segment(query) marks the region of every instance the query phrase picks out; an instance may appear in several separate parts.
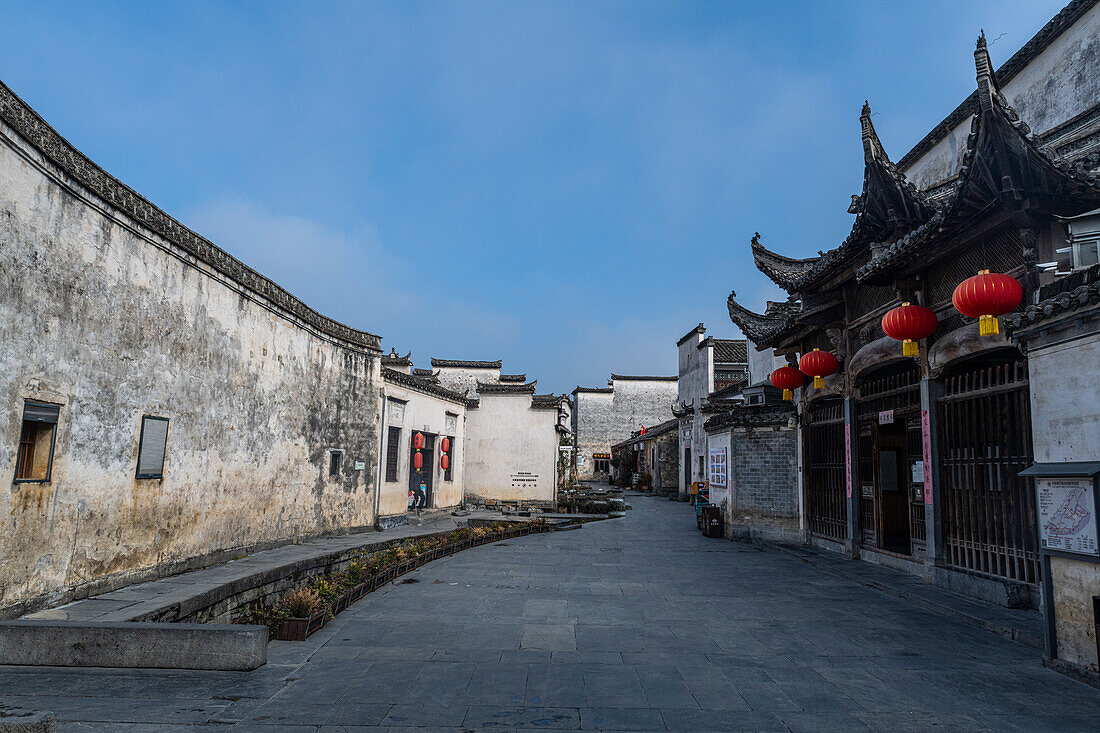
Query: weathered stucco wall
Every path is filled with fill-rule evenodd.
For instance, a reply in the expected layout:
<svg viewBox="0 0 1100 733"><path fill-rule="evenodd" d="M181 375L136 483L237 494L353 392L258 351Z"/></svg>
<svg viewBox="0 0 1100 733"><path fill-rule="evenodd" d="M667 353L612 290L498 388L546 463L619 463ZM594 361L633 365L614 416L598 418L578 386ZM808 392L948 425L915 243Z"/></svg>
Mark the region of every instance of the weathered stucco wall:
<svg viewBox="0 0 1100 733"><path fill-rule="evenodd" d="M479 381L483 383L494 383L499 382L500 368L443 367L433 368L437 373L440 385L447 389L471 396L477 396L477 385Z"/></svg>
<svg viewBox="0 0 1100 733"><path fill-rule="evenodd" d="M578 465L578 479L583 481L606 480L606 475L594 476L592 453L610 453L612 445L627 439L642 426L652 427L672 418L671 408L677 397L677 379L638 379L620 378L613 380L611 393L578 392L576 410L576 443L578 454L584 457L584 465Z"/></svg>
<svg viewBox="0 0 1100 733"><path fill-rule="evenodd" d="M127 578L185 567L197 558L229 550L372 525L377 453L379 362L377 350L324 334L94 196L5 125L0 126L0 244L0 466L10 484L0 495L0 605L5 614L123 582ZM25 398L61 405L52 477L48 483L13 483ZM164 478L137 480L135 474L141 417L148 414L170 418ZM331 450L344 451L338 476L328 476Z"/></svg>
<svg viewBox="0 0 1100 733"><path fill-rule="evenodd" d="M706 480L705 471L700 469L699 456L704 455L707 438L704 428L704 416L697 411L706 397L713 391L714 379L713 348L709 346L698 348L705 338L701 323L700 328L678 343L678 358L679 372L677 386L678 401L697 412L681 420L678 443L681 454L684 448L691 448L690 460L686 466L681 465L677 483L678 493L687 493L692 482ZM682 455L677 465L685 463Z"/></svg>
<svg viewBox="0 0 1100 733"><path fill-rule="evenodd" d="M577 477L579 481L607 481L609 476L603 472L597 474L594 470L593 453L610 453L610 442L607 437L611 430L611 421L614 417L612 409L613 395L609 391L593 392L578 391L574 394L573 427L574 432L577 464Z"/></svg>
<svg viewBox="0 0 1100 733"><path fill-rule="evenodd" d="M1100 4L1090 10L1001 88L1005 97L1035 134L1042 134L1092 108L1100 97L1100 75L1094 72L1100 65ZM907 165L903 173L919 188L931 187L955 175L960 165L971 123L968 117L925 153ZM973 65L972 57L967 49L959 49L958 63ZM991 48L996 65L1003 63L1008 58L996 58L998 46Z"/></svg>
<svg viewBox="0 0 1100 733"><path fill-rule="evenodd" d="M1028 360L1035 462L1100 461L1100 393L1097 389L1095 367L1082 369L1082 365L1096 365L1100 359L1100 333L1048 347L1030 349ZM1100 594L1100 564L1054 557L1051 561L1055 616L1059 658L1096 670L1098 665L1092 596Z"/></svg>
<svg viewBox="0 0 1100 733"><path fill-rule="evenodd" d="M552 505L556 495L556 469L558 449L557 409L533 409L531 394L504 394L482 394L479 407L468 411L465 441L465 494L476 500L511 501L531 504Z"/></svg>
<svg viewBox="0 0 1100 733"><path fill-rule="evenodd" d="M384 390L390 402L385 409L386 428L383 433L381 498L379 512L382 517L403 516L407 513L412 450L411 446L412 434L419 431L437 436L431 466L425 465L423 471L432 471L433 496L430 506L434 508L454 507L461 503L464 484L465 405L387 382ZM392 482L387 481L385 459L388 454L389 430L391 426L400 429L397 457L397 480ZM454 436L451 452L452 480L447 482L440 464L439 440L444 436Z"/></svg>

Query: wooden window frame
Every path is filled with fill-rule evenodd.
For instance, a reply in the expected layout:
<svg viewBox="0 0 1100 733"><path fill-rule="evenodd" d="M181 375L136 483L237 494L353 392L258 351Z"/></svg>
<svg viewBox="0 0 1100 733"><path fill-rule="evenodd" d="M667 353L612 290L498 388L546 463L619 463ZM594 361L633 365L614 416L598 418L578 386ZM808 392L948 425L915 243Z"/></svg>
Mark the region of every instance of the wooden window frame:
<svg viewBox="0 0 1100 733"><path fill-rule="evenodd" d="M24 410L20 425L20 433L19 442L17 446L16 469L12 482L16 484L31 483L50 483L52 476L52 466L54 458L58 423L60 418L60 405L30 400L24 400ZM44 424L52 424L47 421L37 420L27 420L26 414L28 405L55 409L57 416L52 425L49 453L45 478L20 478L20 467L24 459L24 436L29 423Z"/></svg>
<svg viewBox="0 0 1100 733"><path fill-rule="evenodd" d="M167 448L168 430L165 431L165 441L161 464L159 472L153 473L141 473L141 457L145 442L145 434L146 422L151 420L162 421L169 424L170 418L152 415L142 415L139 437L139 442L135 472L135 479L162 479L164 475L164 466L167 456Z"/></svg>
<svg viewBox="0 0 1100 733"><path fill-rule="evenodd" d="M387 435L386 453L383 459L385 462L385 483L395 483L399 482L400 464L400 444L403 430L400 426L389 425Z"/></svg>
<svg viewBox="0 0 1100 733"><path fill-rule="evenodd" d="M340 470L342 466L343 452L342 450L329 450L329 457L328 478L336 478L340 476Z"/></svg>

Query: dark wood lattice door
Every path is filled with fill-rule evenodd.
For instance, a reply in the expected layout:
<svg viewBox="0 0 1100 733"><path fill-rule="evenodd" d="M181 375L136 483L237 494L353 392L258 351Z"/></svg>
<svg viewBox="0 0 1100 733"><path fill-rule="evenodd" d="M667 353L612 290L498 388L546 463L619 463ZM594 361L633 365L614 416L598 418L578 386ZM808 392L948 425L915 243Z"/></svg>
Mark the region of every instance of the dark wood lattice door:
<svg viewBox="0 0 1100 733"><path fill-rule="evenodd" d="M810 406L809 419L805 427L804 481L807 521L811 533L831 540L843 540L847 538L846 499L846 466L843 407L839 400Z"/></svg>
<svg viewBox="0 0 1100 733"><path fill-rule="evenodd" d="M944 396L938 400L941 467L941 508L946 560L948 566L987 576L1037 585L1039 578L1034 498L1028 480L1017 475L1033 462L1029 392L1025 360L979 365L946 378Z"/></svg>

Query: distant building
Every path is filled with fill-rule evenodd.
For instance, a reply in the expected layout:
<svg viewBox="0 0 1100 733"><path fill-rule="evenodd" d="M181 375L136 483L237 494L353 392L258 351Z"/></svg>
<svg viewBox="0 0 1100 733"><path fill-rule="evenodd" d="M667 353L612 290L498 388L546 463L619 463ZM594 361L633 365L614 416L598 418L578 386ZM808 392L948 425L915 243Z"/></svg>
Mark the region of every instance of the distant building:
<svg viewBox="0 0 1100 733"><path fill-rule="evenodd" d="M574 439L575 466L578 481L607 482L611 476L611 446L629 438L642 427L655 426L672 418L672 407L677 395L677 377L643 376L628 376L612 374L606 388L577 387L573 392L572 423Z"/></svg>
<svg viewBox="0 0 1100 733"><path fill-rule="evenodd" d="M689 493L692 483L706 480L706 434L703 426L704 420L699 411L704 400L719 390L732 390L735 394L748 380L749 367L746 341L742 339L719 339L705 337L706 327L700 323L677 341L678 355L678 374L676 403L674 413L679 422L679 448L682 458L679 464L678 492L683 495Z"/></svg>
<svg viewBox="0 0 1100 733"><path fill-rule="evenodd" d="M646 429L644 434L639 430L630 438L612 446L613 465L612 466L613 478L616 482L623 478L630 478L624 474L649 475L651 489L658 495L677 494L679 480L678 421L674 418L665 422Z"/></svg>

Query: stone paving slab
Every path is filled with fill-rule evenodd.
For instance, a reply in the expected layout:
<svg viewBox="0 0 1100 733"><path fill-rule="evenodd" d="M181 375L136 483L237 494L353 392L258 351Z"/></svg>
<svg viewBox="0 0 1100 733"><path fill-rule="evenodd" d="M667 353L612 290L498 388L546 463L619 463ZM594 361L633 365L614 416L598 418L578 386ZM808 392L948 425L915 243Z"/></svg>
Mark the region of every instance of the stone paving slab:
<svg viewBox="0 0 1100 733"><path fill-rule="evenodd" d="M819 569L860 583L934 611L946 614L995 634L1009 638L1037 649L1045 647L1043 615L1037 610L1007 608L945 590L905 572L863 561L848 559L833 553L805 546L793 546L774 543L764 543L765 547L797 558Z"/></svg>
<svg viewBox="0 0 1100 733"><path fill-rule="evenodd" d="M497 730L794 731L1095 731L1100 712L1100 692L1044 668L1037 651L785 555L698 534L691 506L639 497L625 519L585 525L582 531L533 535L471 549L426 565L405 577L420 582L389 584L359 601L304 643L272 642L267 665L249 673L175 671L0 669L0 704L58 712L62 730L194 733L201 731L451 731ZM530 625L572 626L576 650L524 649L524 629ZM644 582L647 596L609 584ZM592 572L596 560L611 557L604 571Z"/></svg>

